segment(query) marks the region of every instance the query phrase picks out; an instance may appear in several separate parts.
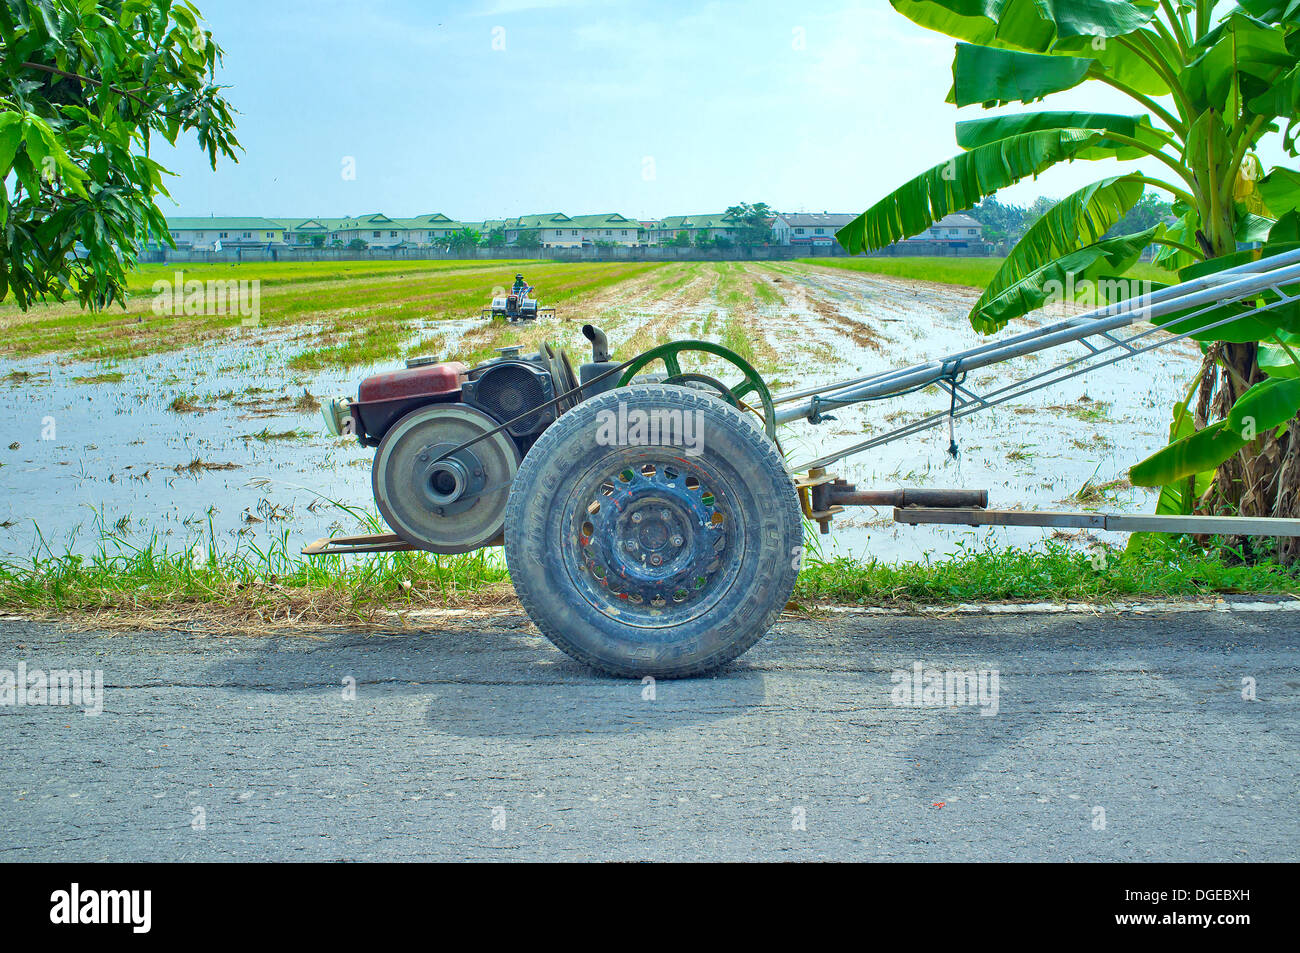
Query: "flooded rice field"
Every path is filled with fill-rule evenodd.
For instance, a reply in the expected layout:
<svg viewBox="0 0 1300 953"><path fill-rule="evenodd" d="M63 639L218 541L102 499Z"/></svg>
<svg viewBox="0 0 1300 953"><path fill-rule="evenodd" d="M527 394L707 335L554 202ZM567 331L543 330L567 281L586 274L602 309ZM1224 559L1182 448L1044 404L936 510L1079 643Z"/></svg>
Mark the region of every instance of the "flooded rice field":
<svg viewBox="0 0 1300 953"><path fill-rule="evenodd" d="M374 370L399 366L402 356L433 353L447 360L509 343L534 348L542 338L569 349L576 365L589 354L579 327L589 321L606 329L616 358L624 359L663 341L693 337L720 342L750 358L776 391L861 376L985 343L965 319L975 290L802 264L680 263L642 270L621 281L574 293L553 318L520 328L488 323L468 308L463 317L405 312L391 355L352 367L346 357L309 371L297 357L339 325L327 288L321 292L322 320L228 328L178 349L121 358L109 365L52 354L0 357L0 414L8 424L0 452L0 555L10 558L96 549L105 534L127 546L286 546L293 551L314 538L359 528L357 513L374 513L370 484L371 450L324 433L319 401L355 391L358 380ZM956 422L957 459L949 457L946 426L850 458L831 469L859 487L987 487L993 507L1142 511L1154 507L1154 494L1127 485L1126 469L1163 443L1173 403L1181 398L1200 360L1196 347L1182 342ZM986 545L1026 545L1052 536L1052 530L904 527L893 524L889 510L855 509L844 514L832 535L818 538L824 553L913 560ZM800 463L949 405L946 392L934 387L912 395L836 410L828 422L787 424L780 436L789 461ZM1043 369L1055 357L1084 353L1076 346L976 372L967 383L984 386ZM1057 534L1075 546L1123 540L1117 534ZM484 301L502 276L482 276ZM719 363L699 365L727 380ZM419 279L410 276L401 286L406 294Z"/></svg>

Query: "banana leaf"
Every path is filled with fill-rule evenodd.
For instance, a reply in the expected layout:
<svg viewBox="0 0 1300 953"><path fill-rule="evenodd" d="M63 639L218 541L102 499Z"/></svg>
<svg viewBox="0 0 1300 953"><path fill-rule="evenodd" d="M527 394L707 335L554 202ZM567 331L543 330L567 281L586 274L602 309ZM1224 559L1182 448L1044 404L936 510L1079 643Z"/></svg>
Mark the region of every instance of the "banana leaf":
<svg viewBox="0 0 1300 953"><path fill-rule="evenodd" d="M970 149L1019 134L1046 129L1076 128L1114 131L1118 134L1137 139L1154 148L1160 148L1165 144L1154 134L1147 116L1067 111L1044 111L1017 115L999 116L956 123L957 144L964 149ZM1146 153L1136 147L1102 138L1094 147L1076 153L1075 159L1098 159L1107 158L1132 159L1144 157Z"/></svg>
<svg viewBox="0 0 1300 953"><path fill-rule="evenodd" d="M1270 378L1250 387L1236 402L1226 418L1191 435L1179 438L1130 469L1130 481L1136 486L1166 486L1214 470L1254 438L1291 420L1300 409L1300 378Z"/></svg>
<svg viewBox="0 0 1300 953"><path fill-rule="evenodd" d="M1140 199L1144 190L1144 183L1134 176L1117 176L1096 182L1062 199L1034 223L1011 251L969 314L972 326L986 334L999 331L1014 314L1017 297L1001 298L1004 292L1031 276L1050 266L1063 256L1079 251L1081 247L1097 243ZM1021 304L1033 299L1029 298L1021 299ZM990 310L993 301L999 304Z"/></svg>
<svg viewBox="0 0 1300 953"><path fill-rule="evenodd" d="M1254 308L1246 304L1234 303L1191 316L1196 309L1163 316L1157 322L1163 325L1168 323L1168 330L1175 334L1189 334L1190 339L1203 343L1216 341L1236 344L1257 342L1268 338L1279 330L1279 324L1272 319L1277 312L1272 311L1253 316ZM1239 316L1236 320L1211 328L1209 326L1234 316ZM1199 328L1210 328L1204 331L1195 331ZM1180 315L1190 316L1180 319Z"/></svg>
<svg viewBox="0 0 1300 953"><path fill-rule="evenodd" d="M1066 3L1059 0L890 0L895 9L919 25L974 45L1014 51L1058 55L1088 59L1092 73L1102 72L1147 95L1159 96L1170 93L1166 80L1142 59L1122 44L1108 41L1140 29L1154 16L1156 4L1150 0L1129 3L1122 0L1086 0Z"/></svg>
<svg viewBox="0 0 1300 953"><path fill-rule="evenodd" d="M1247 100L1247 108L1256 115L1292 117L1300 113L1300 67L1297 67L1275 82L1270 84L1255 96Z"/></svg>
<svg viewBox="0 0 1300 953"><path fill-rule="evenodd" d="M1279 333L1300 332L1300 308L1293 304L1288 304L1251 316L1256 307L1248 302L1228 305L1179 322L1177 313L1160 318L1162 323L1172 321L1171 332L1180 333L1212 324L1237 313L1241 319L1203 333L1191 334L1192 339L1202 342L1221 341L1228 343L1244 343L1264 341ZM1260 250L1245 250L1205 261L1197 262L1179 270L1180 281L1188 281L1251 261L1300 248L1300 241L1269 242ZM1264 292L1256 300L1263 303L1277 299L1273 292ZM1296 294L1300 289L1290 286L1287 293Z"/></svg>
<svg viewBox="0 0 1300 953"><path fill-rule="evenodd" d="M1161 487L1200 473L1213 470L1243 447L1248 442L1236 432L1227 428L1226 421L1219 421L1189 436L1173 442L1131 468L1129 472L1130 482L1136 486Z"/></svg>
<svg viewBox="0 0 1300 953"><path fill-rule="evenodd" d="M1094 144L1104 134L1093 130L1051 129L1015 136L967 151L933 167L891 193L837 232L836 239L851 255L877 249L917 234L945 215L970 208L984 197L1021 179L1034 175Z"/></svg>
<svg viewBox="0 0 1300 953"><path fill-rule="evenodd" d="M1081 2L1048 2L1042 0L890 0L893 8L919 25L974 44L1045 53L1062 44L1069 44L1078 49L1098 38L1116 37L1139 29L1153 18L1155 3L1130 3L1125 0L1087 0Z"/></svg>
<svg viewBox="0 0 1300 953"><path fill-rule="evenodd" d="M1291 358L1291 353L1300 356L1300 335L1280 331L1278 336L1287 347L1268 341L1262 341L1257 351L1257 363L1260 369L1271 378L1290 379L1300 377L1300 364ZM1290 348L1290 354L1285 348Z"/></svg>
<svg viewBox="0 0 1300 953"><path fill-rule="evenodd" d="M1167 228L1163 237L1191 247L1196 247L1195 233L1200 224L1199 215L1193 210L1188 210L1172 225ZM1158 248L1153 258L1153 264L1175 272L1196 263L1201 260L1176 247L1166 245Z"/></svg>
<svg viewBox="0 0 1300 953"><path fill-rule="evenodd" d="M1300 243L1300 210L1293 210L1286 213L1275 222L1269 233L1266 249L1281 244L1295 244Z"/></svg>
<svg viewBox="0 0 1300 953"><path fill-rule="evenodd" d="M1282 31L1237 11L1225 16L1215 28L1198 42L1197 46L1205 50L1180 72L1180 81L1193 108L1199 112L1210 109L1236 115L1237 99L1243 94L1249 103L1268 91L1278 70L1294 67L1297 55L1289 51ZM1251 77L1256 81L1252 88Z"/></svg>
<svg viewBox="0 0 1300 953"><path fill-rule="evenodd" d="M1249 243L1262 243L1269 238L1272 229L1276 223L1274 219L1256 215L1242 208L1238 208L1234 236L1238 242Z"/></svg>
<svg viewBox="0 0 1300 953"><path fill-rule="evenodd" d="M1185 515L1192 513L1194 503L1205 491L1215 476L1212 470L1196 474L1193 479L1192 493L1188 494L1188 480L1184 479L1168 484L1161 488L1155 511L1158 514ZM1194 392L1189 394L1186 402L1176 403L1173 408L1168 440L1172 442L1195 434L1195 422L1187 404L1196 396Z"/></svg>
<svg viewBox="0 0 1300 953"><path fill-rule="evenodd" d="M1024 275L995 294L986 291L970 315L972 327L988 335L1004 327L1011 320L1029 313L1041 307L1052 297L1083 282L1100 283L1109 276L1123 273L1139 260L1142 252L1158 234L1163 226L1157 225L1143 232L1099 241L1064 255Z"/></svg>
<svg viewBox="0 0 1300 953"><path fill-rule="evenodd" d="M1279 166L1274 168L1269 174L1259 181L1258 188L1270 212L1276 217L1280 218L1287 212L1300 208L1300 172Z"/></svg>
<svg viewBox="0 0 1300 953"><path fill-rule="evenodd" d="M1223 422L1228 428L1246 439L1277 427L1291 419L1300 409L1300 379L1270 378L1253 385L1239 397Z"/></svg>
<svg viewBox="0 0 1300 953"><path fill-rule="evenodd" d="M1300 19L1300 0L1239 0L1239 6L1258 19L1273 23L1294 23Z"/></svg>
<svg viewBox="0 0 1300 953"><path fill-rule="evenodd" d="M1084 80L1092 63L1089 59L1011 51L958 42L952 68L954 82L946 101L960 107L978 103L988 107L1011 102L1027 103L1039 100L1049 94L1073 88Z"/></svg>

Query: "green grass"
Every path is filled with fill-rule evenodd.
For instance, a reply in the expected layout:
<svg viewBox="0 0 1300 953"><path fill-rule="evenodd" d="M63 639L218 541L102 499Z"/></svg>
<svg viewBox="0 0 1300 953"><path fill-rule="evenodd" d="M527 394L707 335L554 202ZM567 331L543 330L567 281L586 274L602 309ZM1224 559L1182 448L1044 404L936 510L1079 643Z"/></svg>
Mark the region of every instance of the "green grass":
<svg viewBox="0 0 1300 953"><path fill-rule="evenodd" d="M796 259L801 263L852 271L984 289L1006 259L1001 258L915 257L853 257L849 258L816 258ZM1169 283L1177 281L1177 275L1149 264L1139 263L1126 273L1131 278Z"/></svg>
<svg viewBox="0 0 1300 953"><path fill-rule="evenodd" d="M120 383L125 379L125 375L121 372L114 371L91 375L73 377L74 383L92 384L115 383Z"/></svg>
<svg viewBox="0 0 1300 953"><path fill-rule="evenodd" d="M828 560L811 560L800 576L795 598L807 601L878 605L1040 600L1099 601L1139 597L1175 598L1226 593L1300 593L1297 568L1286 568L1271 562L1244 564L1221 550L1203 551L1177 539L1138 535L1125 551L1102 551L1095 557L1050 540L1032 549L990 549L963 551L946 559L903 563L840 557Z"/></svg>
<svg viewBox="0 0 1300 953"><path fill-rule="evenodd" d="M1004 259L996 258L902 257L852 257L848 258L818 258L796 259L799 263L886 276L979 288L985 287L1000 267Z"/></svg>
<svg viewBox="0 0 1300 953"><path fill-rule="evenodd" d="M206 543L171 552L157 536L138 546L108 530L101 530L97 550L90 555L54 554L0 563L0 606L6 611L45 615L73 615L104 610L123 619L171 617L178 621L204 617L235 627L259 628L278 619L324 624L372 621L390 612L501 598L501 586L509 579L499 549L452 557L417 553L378 554L354 559L303 557L290 548L286 531L264 548L245 542L223 553L210 530ZM1203 551L1181 540L1140 535L1126 551L1105 551L1093 556L1050 541L1031 549L967 550L948 558L915 562L810 558L800 575L794 599L800 605L831 603L899 607L977 602L1058 600L1104 602L1120 599L1201 597L1221 593L1297 593L1300 589L1297 571L1267 562L1246 565L1222 550ZM368 529L380 528L372 516Z"/></svg>
<svg viewBox="0 0 1300 953"><path fill-rule="evenodd" d="M309 559L290 549L287 530L263 548L247 541L226 552L219 551L210 523L208 543L170 551L156 534L140 546L102 529L96 550L89 555L50 553L24 560L0 561L0 605L8 611L61 615L105 610L127 616L162 612L186 620L196 609L237 626L279 619L337 623L369 620L389 611L452 603L469 594L477 594L508 579L499 551L485 550L458 556L440 556L423 552L382 554L347 561L338 556Z"/></svg>

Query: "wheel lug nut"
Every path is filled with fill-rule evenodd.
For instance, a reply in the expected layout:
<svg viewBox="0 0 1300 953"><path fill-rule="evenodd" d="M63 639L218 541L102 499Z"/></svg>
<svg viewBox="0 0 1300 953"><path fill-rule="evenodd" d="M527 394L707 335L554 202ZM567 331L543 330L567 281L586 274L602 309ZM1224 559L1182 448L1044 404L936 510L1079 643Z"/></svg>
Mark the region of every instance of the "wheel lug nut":
<svg viewBox="0 0 1300 953"><path fill-rule="evenodd" d="M661 519L665 521L670 520L671 516L670 512L666 509L662 509L659 514Z"/></svg>
<svg viewBox="0 0 1300 953"><path fill-rule="evenodd" d="M629 540L624 543L625 550L629 552L633 552L637 550L637 545L635 541Z"/></svg>
<svg viewBox="0 0 1300 953"><path fill-rule="evenodd" d="M663 560L661 556L657 554L652 554L650 557L650 561L651 565L656 566L661 565Z"/></svg>
<svg viewBox="0 0 1300 953"><path fill-rule="evenodd" d="M671 542L672 546L676 547L680 547L683 545L684 541L683 537L679 535L676 535L671 538Z"/></svg>
<svg viewBox="0 0 1300 953"><path fill-rule="evenodd" d="M641 513L637 512L632 514L631 521L635 524L639 524L643 518Z"/></svg>

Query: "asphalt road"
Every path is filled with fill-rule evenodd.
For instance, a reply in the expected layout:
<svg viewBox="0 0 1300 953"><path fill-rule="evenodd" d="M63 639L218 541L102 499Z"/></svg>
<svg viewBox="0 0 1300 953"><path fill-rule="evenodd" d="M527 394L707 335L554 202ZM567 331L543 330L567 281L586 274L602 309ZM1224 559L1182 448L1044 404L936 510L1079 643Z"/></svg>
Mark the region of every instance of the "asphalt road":
<svg viewBox="0 0 1300 953"><path fill-rule="evenodd" d="M70 668L103 670L103 714L40 705L0 706L0 860L742 859L943 860L1296 860L1300 851L1295 805L1300 744L1300 612L1188 612L918 617L847 615L787 622L719 677L651 685L596 676L552 650L517 613L449 621L421 633L260 639L157 633L69 635L49 625L0 621L0 670ZM925 669L998 671L997 714L970 705L896 706L894 670L911 677L916 661ZM1254 679L1256 699L1243 699L1243 679ZM356 679L355 700L345 698L345 679Z"/></svg>

